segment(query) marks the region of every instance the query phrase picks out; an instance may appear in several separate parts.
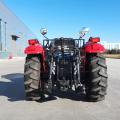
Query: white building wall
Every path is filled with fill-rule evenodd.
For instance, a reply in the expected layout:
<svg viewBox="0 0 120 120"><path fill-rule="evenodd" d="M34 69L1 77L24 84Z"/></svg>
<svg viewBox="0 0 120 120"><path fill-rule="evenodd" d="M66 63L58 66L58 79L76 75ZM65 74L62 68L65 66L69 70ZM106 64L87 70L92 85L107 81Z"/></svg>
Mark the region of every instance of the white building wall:
<svg viewBox="0 0 120 120"><path fill-rule="evenodd" d="M17 51L16 51L17 53L20 52L21 49L21 52L24 52L24 49L27 45L27 40L32 38L36 38L36 37L32 32L18 17L8 8L6 6L2 0L0 0L0 19L2 19L1 28L2 33L1 31L2 45L2 51L8 50L6 51L11 52L13 52L13 49L11 43L12 45L12 39L11 35L15 35L20 37L16 42L17 47ZM6 26L6 49L5 46L5 22L7 23Z"/></svg>
<svg viewBox="0 0 120 120"><path fill-rule="evenodd" d="M115 49L120 50L120 43L112 43L102 42L102 43L106 49L110 50Z"/></svg>

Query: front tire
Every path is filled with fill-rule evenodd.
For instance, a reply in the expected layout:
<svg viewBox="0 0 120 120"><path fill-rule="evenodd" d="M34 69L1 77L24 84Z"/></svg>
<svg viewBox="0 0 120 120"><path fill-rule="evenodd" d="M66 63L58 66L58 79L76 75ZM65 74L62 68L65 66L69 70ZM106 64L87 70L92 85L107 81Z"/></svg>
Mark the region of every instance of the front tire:
<svg viewBox="0 0 120 120"><path fill-rule="evenodd" d="M87 65L87 71L89 72L86 72L86 79L85 83L86 89L86 96L89 101L100 101L105 99L105 97L107 89L107 77L108 79L107 73L107 69L105 57L101 54L89 54L87 57L88 62Z"/></svg>

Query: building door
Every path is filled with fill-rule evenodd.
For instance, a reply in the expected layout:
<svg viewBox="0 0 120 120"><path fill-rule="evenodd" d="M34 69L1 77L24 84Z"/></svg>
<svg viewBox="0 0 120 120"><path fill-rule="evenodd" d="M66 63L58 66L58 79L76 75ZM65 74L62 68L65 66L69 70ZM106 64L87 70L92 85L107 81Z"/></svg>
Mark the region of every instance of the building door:
<svg viewBox="0 0 120 120"><path fill-rule="evenodd" d="M18 51L17 47L17 43L16 45L17 40L19 37L15 35L12 35L11 45L12 49L12 56L15 57L17 56L17 49Z"/></svg>

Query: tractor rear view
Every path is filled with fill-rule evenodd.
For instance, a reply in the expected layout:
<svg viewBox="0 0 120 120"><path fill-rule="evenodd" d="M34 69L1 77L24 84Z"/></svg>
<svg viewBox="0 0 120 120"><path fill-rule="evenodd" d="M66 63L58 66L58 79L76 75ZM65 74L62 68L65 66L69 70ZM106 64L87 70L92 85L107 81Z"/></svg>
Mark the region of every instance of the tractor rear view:
<svg viewBox="0 0 120 120"><path fill-rule="evenodd" d="M47 39L43 40L43 45L40 44L38 40L35 39L29 40L29 46L25 49L25 53L27 54L24 72L24 81L26 97L27 99L36 100L44 99L47 94L49 98L50 97L54 96L54 91L58 90L62 92L68 92L69 90L73 91L77 94L83 92L86 96L87 100L92 101L100 101L104 99L106 94L107 88L107 69L105 57L104 58L103 54L105 51L104 47L99 43L101 39L97 37L95 38L90 37L87 43L85 43L83 36L87 33L88 29L84 28L81 33L81 35L79 39L67 38L62 38L48 39L45 35L47 32L46 28L41 31L42 35Z"/></svg>

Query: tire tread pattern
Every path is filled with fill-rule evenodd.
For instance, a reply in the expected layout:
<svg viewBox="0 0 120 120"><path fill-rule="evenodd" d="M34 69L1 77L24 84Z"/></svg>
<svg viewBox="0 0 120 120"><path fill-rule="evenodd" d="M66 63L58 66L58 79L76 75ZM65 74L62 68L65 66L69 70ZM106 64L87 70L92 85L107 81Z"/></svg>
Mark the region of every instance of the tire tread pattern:
<svg viewBox="0 0 120 120"><path fill-rule="evenodd" d="M88 64L88 68L89 72L87 72L86 76L88 76L85 83L86 89L86 95L88 99L88 100L93 101L99 101L104 100L106 94L107 88L107 79L108 77L107 72L107 68L105 59L103 55L101 54L97 54L95 55L89 56Z"/></svg>
<svg viewBox="0 0 120 120"><path fill-rule="evenodd" d="M40 83L40 66L41 68L39 57L33 56L32 57L28 55L26 58L26 60L24 72L24 82L25 88L26 98L28 99L35 100L40 99L39 95Z"/></svg>

